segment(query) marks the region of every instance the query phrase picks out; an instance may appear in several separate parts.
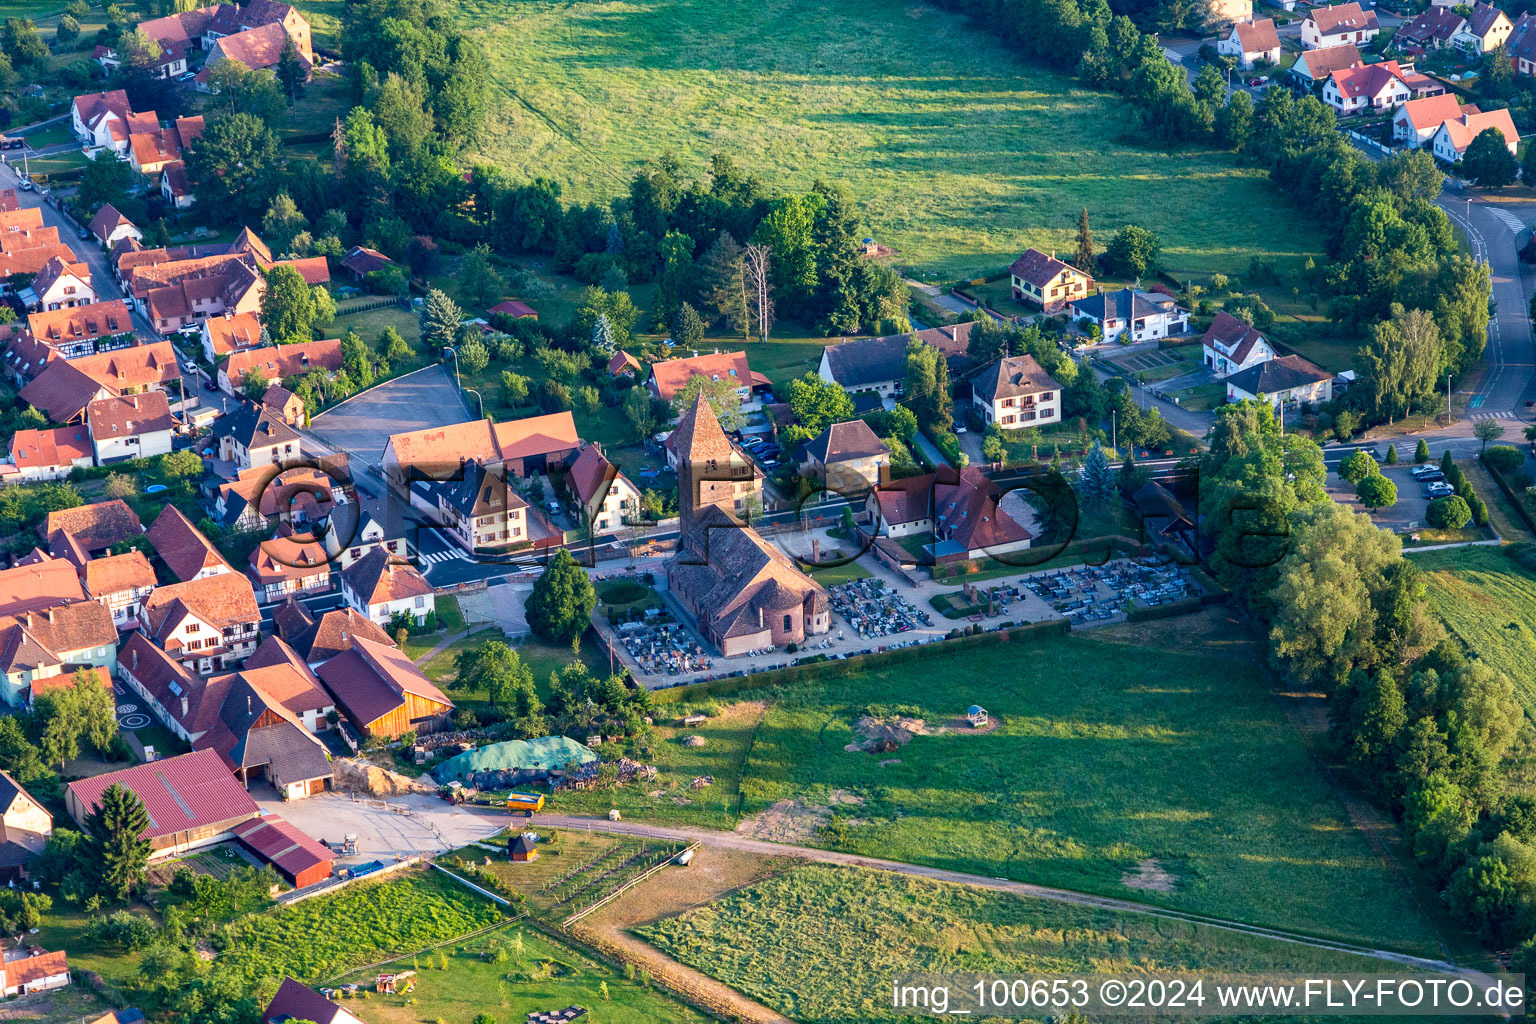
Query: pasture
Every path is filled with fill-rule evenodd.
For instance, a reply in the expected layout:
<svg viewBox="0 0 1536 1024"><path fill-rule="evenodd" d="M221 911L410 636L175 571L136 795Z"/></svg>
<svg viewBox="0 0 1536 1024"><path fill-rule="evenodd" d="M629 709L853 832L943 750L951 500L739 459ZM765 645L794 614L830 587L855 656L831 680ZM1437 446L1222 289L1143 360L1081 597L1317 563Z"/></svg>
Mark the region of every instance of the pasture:
<svg viewBox="0 0 1536 1024"><path fill-rule="evenodd" d="M1077 87L1069 78L1024 62L964 18L923 4L857 0L831 6L790 0L738 5L721 0L589 0L575 3L448 0L459 21L473 27L493 61L488 123L470 152L521 178L551 177L570 199L604 201L626 190L629 178L642 163L672 149L691 173L702 174L712 153L726 152L772 188L806 189L817 177L841 184L861 203L866 231L897 251L897 261L926 279L970 278L1006 265L1026 246L1070 251L1079 209L1086 204L1101 243L1122 224L1136 221L1160 234L1167 266L1175 272L1241 272L1251 257L1299 257L1307 243L1261 168L1236 168L1228 154L1202 149L1156 150L1156 134L1135 124L1123 99ZM323 38L339 4L303 3Z"/></svg>
<svg viewBox="0 0 1536 1024"><path fill-rule="evenodd" d="M1529 716L1536 713L1536 572L1522 564L1509 552L1530 549L1528 544L1517 547L1473 547L1417 553L1404 549L1427 575L1429 604L1466 648L1494 668L1505 673L1515 682L1517 697ZM1491 486L1479 493L1498 494Z"/></svg>
<svg viewBox="0 0 1536 1024"><path fill-rule="evenodd" d="M1058 975L1166 971L1378 973L1379 961L1230 933L1187 923L1060 904L880 872L808 864L791 870L674 917L639 927L636 933L665 953L795 1019L827 1022L890 1020L890 979L906 972L990 972Z"/></svg>
<svg viewBox="0 0 1536 1024"><path fill-rule="evenodd" d="M722 796L739 789L740 829L754 835L1165 905L1172 908L1419 952L1433 949L1431 929L1357 831L1274 700L1260 652L1235 620L1215 610L1194 616L1024 644L983 645L851 676L750 691L751 703L725 704L726 714L696 730L706 746L683 748L670 729L657 744L658 781L614 793L557 795L556 810L601 813L615 805L632 817L718 826L738 819ZM846 750L870 735L863 716L888 724L897 716L923 721L909 740L890 751ZM974 702L986 708L999 725L980 732L954 722ZM707 756L715 784L695 792L685 786Z"/></svg>

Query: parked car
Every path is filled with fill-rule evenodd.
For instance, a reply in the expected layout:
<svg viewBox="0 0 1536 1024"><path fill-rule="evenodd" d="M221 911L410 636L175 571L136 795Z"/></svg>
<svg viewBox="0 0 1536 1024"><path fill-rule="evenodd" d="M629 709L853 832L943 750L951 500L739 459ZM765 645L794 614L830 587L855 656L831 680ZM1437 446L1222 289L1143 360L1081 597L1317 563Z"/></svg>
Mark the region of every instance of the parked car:
<svg viewBox="0 0 1536 1024"><path fill-rule="evenodd" d="M205 381L205 387L207 391L216 393L219 389L217 384L211 377Z"/></svg>
<svg viewBox="0 0 1536 1024"><path fill-rule="evenodd" d="M1446 479L1443 472L1436 465L1421 465L1415 467L1410 471L1413 477L1420 482L1428 482Z"/></svg>
<svg viewBox="0 0 1536 1024"><path fill-rule="evenodd" d="M189 82L195 78L196 73L188 71L176 77L178 82Z"/></svg>
<svg viewBox="0 0 1536 1024"><path fill-rule="evenodd" d="M968 432L968 428L962 424L955 424L953 430L954 433L958 435L966 434Z"/></svg>
<svg viewBox="0 0 1536 1024"><path fill-rule="evenodd" d="M559 515L561 511L561 506L557 501L551 500L546 503L546 510L552 515Z"/></svg>
<svg viewBox="0 0 1536 1024"><path fill-rule="evenodd" d="M24 139L17 137L13 138L6 138L0 139L0 149L9 150L23 148L26 144Z"/></svg>
<svg viewBox="0 0 1536 1024"><path fill-rule="evenodd" d="M28 178L22 177L19 184L19 189L24 192L30 192L35 190L35 184Z"/></svg>
<svg viewBox="0 0 1536 1024"><path fill-rule="evenodd" d="M1451 496L1455 493L1454 488L1446 482L1438 481L1427 484L1424 492L1426 497L1432 499Z"/></svg>

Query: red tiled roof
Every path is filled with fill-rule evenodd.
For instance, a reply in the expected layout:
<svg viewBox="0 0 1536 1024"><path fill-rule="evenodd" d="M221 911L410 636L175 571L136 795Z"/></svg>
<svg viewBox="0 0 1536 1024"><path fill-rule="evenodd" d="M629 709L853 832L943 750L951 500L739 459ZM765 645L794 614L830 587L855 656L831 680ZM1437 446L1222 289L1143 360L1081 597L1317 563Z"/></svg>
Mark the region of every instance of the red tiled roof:
<svg viewBox="0 0 1536 1024"><path fill-rule="evenodd" d="M716 380L728 380L740 387L749 387L753 381L746 352L739 350L734 352L714 353L663 361L652 365L652 378L656 392L665 401L672 401L694 376L702 376Z"/></svg>
<svg viewBox="0 0 1536 1024"><path fill-rule="evenodd" d="M514 299L501 302L489 308L488 313L495 314L505 314L516 318L537 317L537 312L529 305L519 300Z"/></svg>
<svg viewBox="0 0 1536 1024"><path fill-rule="evenodd" d="M11 442L11 454L16 467L30 469L72 465L76 460L92 458L92 451L87 429L83 424L46 430L32 429L17 431Z"/></svg>
<svg viewBox="0 0 1536 1024"><path fill-rule="evenodd" d="M223 565L230 573L234 570L207 538L173 504L167 504L148 531L148 540L176 578L183 581L190 580L204 569L216 565Z"/></svg>
<svg viewBox="0 0 1536 1024"><path fill-rule="evenodd" d="M277 814L267 814L262 817L245 822L233 829L236 837L258 855L291 877L296 876L320 864L334 861L336 854L320 844Z"/></svg>
<svg viewBox="0 0 1536 1024"><path fill-rule="evenodd" d="M259 809L244 788L227 769L217 753L211 750L202 750L80 780L67 786L83 818L97 805L103 792L115 783L135 793L144 804L151 820L143 838L152 839L220 824L242 821L257 816Z"/></svg>
<svg viewBox="0 0 1536 1024"><path fill-rule="evenodd" d="M44 608L67 601L85 599L74 564L64 559L52 559L0 571L0 614L12 614Z"/></svg>

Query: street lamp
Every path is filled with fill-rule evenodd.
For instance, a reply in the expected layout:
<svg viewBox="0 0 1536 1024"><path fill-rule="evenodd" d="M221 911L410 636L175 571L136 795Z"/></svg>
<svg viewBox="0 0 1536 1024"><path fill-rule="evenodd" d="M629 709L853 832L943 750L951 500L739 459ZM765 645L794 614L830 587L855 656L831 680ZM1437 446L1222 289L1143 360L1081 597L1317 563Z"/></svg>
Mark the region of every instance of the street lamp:
<svg viewBox="0 0 1536 1024"><path fill-rule="evenodd" d="M480 418L485 419L483 399L477 389L463 387L460 373L457 350L452 346L444 346L443 351L452 355L455 363L455 376L456 382L462 392L466 391L475 395L479 408Z"/></svg>

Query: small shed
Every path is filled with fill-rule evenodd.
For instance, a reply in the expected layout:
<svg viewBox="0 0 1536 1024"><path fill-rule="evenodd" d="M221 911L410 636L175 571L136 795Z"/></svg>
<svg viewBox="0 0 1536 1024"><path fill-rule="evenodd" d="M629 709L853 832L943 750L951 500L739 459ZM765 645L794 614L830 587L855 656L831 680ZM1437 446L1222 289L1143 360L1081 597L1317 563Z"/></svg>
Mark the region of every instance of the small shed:
<svg viewBox="0 0 1536 1024"><path fill-rule="evenodd" d="M970 724L974 728L978 728L984 726L988 723L988 714L986 710L979 705L972 704L967 711L966 716Z"/></svg>
<svg viewBox="0 0 1536 1024"><path fill-rule="evenodd" d="M509 841L508 850L511 860L515 862L530 862L537 859L538 853L535 843L524 833L514 837Z"/></svg>

